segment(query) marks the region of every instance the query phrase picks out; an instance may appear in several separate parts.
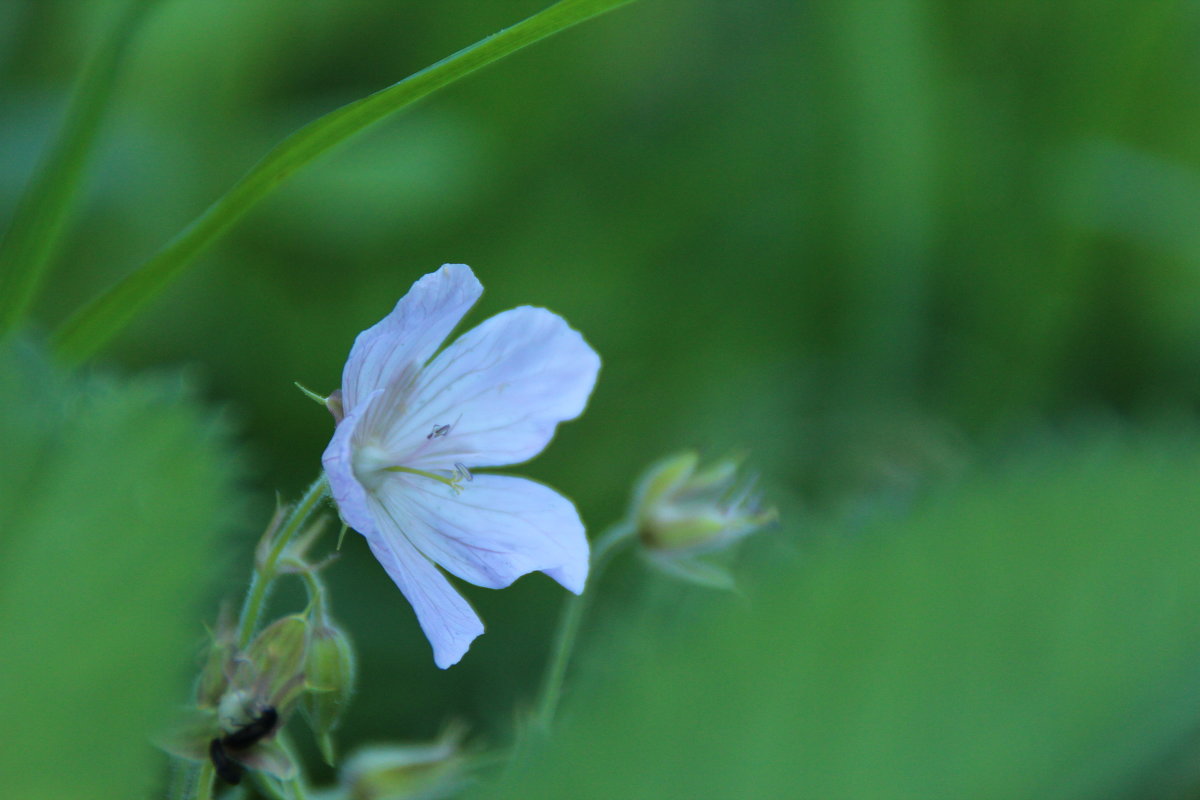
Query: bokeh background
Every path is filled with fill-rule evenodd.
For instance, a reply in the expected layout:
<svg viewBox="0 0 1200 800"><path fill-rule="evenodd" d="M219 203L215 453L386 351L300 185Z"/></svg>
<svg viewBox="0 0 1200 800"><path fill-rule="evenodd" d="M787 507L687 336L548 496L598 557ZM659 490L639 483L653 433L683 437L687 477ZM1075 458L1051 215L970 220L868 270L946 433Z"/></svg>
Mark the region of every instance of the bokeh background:
<svg viewBox="0 0 1200 800"><path fill-rule="evenodd" d="M545 455L515 471L547 481L574 498L593 532L620 517L639 471L664 454L691 446L713 456L742 451L782 513L782 525L748 544L739 563L746 581L780 561L804 562L817 541L852 538L881 518L900 519L928 484L955 480L1033 449L1045 463L1046 439L1097 426L1135 432L1153 426L1168 443L1200 402L1200 10L1194 1L1035 0L642 0L500 61L379 125L282 185L100 356L102 366L122 376L182 368L235 433L247 502L217 552L209 608L244 585L247 557L277 492L292 498L315 476L332 421L291 384L332 391L354 335L386 313L414 279L446 262L470 263L488 290L468 322L526 302L556 310L584 333L605 363L587 415L564 427ZM34 320L45 331L155 251L291 130L323 113L384 86L543 7L544 1L161 0L138 35L117 89L87 188ZM345 726L344 743L432 737L449 717L466 719L483 742L503 743L535 691L562 591L539 575L500 593L467 588L489 629L458 667L439 673L404 601L353 535L330 574L336 610L359 645L362 688ZM72 80L121 2L3 0L0 4L0 221L7 219L63 111ZM647 642L745 601L652 582L634 562L619 563L585 642L599 673L620 668L593 653L628 617Z"/></svg>

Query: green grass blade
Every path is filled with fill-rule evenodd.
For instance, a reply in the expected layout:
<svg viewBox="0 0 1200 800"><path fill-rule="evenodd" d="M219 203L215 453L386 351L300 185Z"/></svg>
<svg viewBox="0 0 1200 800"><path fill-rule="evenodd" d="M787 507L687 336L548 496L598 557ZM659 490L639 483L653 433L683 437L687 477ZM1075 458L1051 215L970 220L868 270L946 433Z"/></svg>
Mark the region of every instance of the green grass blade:
<svg viewBox="0 0 1200 800"><path fill-rule="evenodd" d="M21 323L35 298L53 257L63 229L72 210L124 57L145 15L156 0L132 0L116 21L108 36L80 76L58 139L48 151L17 207L8 230L0 244L0 336L7 334Z"/></svg>
<svg viewBox="0 0 1200 800"><path fill-rule="evenodd" d="M141 307L160 293L233 224L291 174L354 135L434 91L528 45L632 0L561 0L549 8L476 43L384 89L338 109L306 125L279 144L244 177L147 262L78 312L56 334L54 344L59 355L70 362L85 361L125 326Z"/></svg>

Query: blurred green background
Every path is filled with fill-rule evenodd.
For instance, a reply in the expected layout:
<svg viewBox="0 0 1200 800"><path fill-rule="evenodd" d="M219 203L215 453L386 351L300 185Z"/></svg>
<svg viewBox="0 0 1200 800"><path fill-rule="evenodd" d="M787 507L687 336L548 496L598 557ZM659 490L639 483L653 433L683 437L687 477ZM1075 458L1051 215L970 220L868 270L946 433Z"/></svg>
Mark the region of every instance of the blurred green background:
<svg viewBox="0 0 1200 800"><path fill-rule="evenodd" d="M783 512L783 526L750 546L745 567L804 556L812 538L843 535L865 518L896 514L929 479L961 474L1085 417L1135 429L1164 415L1190 415L1200 399L1200 13L1195 1L847 0L642 0L507 58L380 125L286 182L101 355L101 362L122 375L185 366L208 405L221 409L240 439L251 499L217 557L227 568L209 603L241 590L249 552L277 491L294 498L315 474L333 423L291 384L332 391L355 333L379 319L416 278L446 262L470 263L488 290L468 323L518 304L544 305L564 315L601 353L605 366L588 412L522 471L571 495L593 532L619 517L639 470L669 451L692 446L716 456L742 448ZM133 43L75 222L33 316L46 331L157 249L291 130L544 7L544 1L280 0L161 0ZM331 574L336 608L359 645L363 688L346 724L344 742L432 736L447 717L464 717L483 738L498 743L534 693L562 591L538 575L502 593L466 589L489 628L460 666L438 673L408 607L357 537L352 537ZM3 0L0 4L0 225L8 218L63 110L73 77L122 3L57 0ZM611 579L640 597L642 573L623 563ZM607 624L629 610L630 601L602 606Z"/></svg>

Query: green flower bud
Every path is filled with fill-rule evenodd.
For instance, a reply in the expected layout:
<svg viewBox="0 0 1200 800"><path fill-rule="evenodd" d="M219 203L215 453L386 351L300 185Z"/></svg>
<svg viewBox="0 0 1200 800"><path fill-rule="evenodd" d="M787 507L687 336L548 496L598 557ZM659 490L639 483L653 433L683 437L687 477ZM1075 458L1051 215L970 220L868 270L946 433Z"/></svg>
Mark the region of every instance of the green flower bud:
<svg viewBox="0 0 1200 800"><path fill-rule="evenodd" d="M739 484L737 473L739 465L735 459L726 459L698 472L699 458L695 452L684 452L663 460L648 470L635 493L633 514L639 537L648 550L664 554L691 554L723 548L778 518L776 509L762 507L761 500L752 490L752 480Z"/></svg>
<svg viewBox="0 0 1200 800"><path fill-rule="evenodd" d="M282 715L295 704L305 687L305 672L311 632L309 620L301 615L289 615L273 623L259 633L249 646L243 658L239 660L235 686L247 689L258 704L275 708Z"/></svg>
<svg viewBox="0 0 1200 800"><path fill-rule="evenodd" d="M312 629L306 667L306 692L301 699L301 708L316 736L318 745L326 762L332 765L334 761L334 750L331 734L337 728L354 689L356 670L354 654L348 638L340 628L330 622L317 622Z"/></svg>
<svg viewBox="0 0 1200 800"><path fill-rule="evenodd" d="M466 783L467 759L461 749L461 739L466 731L460 726L451 726L434 743L422 744L379 746L361 749L348 759L340 774L340 783L348 796L357 800L408 800L419 797L447 797L453 794Z"/></svg>

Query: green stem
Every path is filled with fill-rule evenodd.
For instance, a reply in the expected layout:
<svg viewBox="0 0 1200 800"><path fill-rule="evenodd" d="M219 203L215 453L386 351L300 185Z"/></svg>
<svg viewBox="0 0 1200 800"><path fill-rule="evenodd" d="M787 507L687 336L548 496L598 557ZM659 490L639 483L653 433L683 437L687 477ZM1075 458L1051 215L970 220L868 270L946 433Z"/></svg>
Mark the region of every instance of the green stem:
<svg viewBox="0 0 1200 800"><path fill-rule="evenodd" d="M311 569L302 569L297 574L305 583L309 598L309 608L308 613L312 614L315 619L323 621L328 619L328 602L324 586Z"/></svg>
<svg viewBox="0 0 1200 800"><path fill-rule="evenodd" d="M593 593L585 591L582 595L568 597L563 604L548 665L544 678L536 718L537 725L544 731L551 727L561 698L562 688L566 672L588 601ZM609 529L598 539L592 550L588 581L591 586L596 586L600 576L619 546L631 540L634 533L633 523L622 521Z"/></svg>
<svg viewBox="0 0 1200 800"><path fill-rule="evenodd" d="M212 800L215 775L215 769L210 761L205 760L201 765L196 786L195 800Z"/></svg>
<svg viewBox="0 0 1200 800"><path fill-rule="evenodd" d="M257 627L268 592L275 576L275 569L280 557L290 542L305 525L328 490L326 478L323 473L307 490L302 498L291 511L280 529L264 562L256 566L239 621L238 640L240 647L245 649Z"/></svg>
<svg viewBox="0 0 1200 800"><path fill-rule="evenodd" d="M55 253L91 157L104 114L109 104L122 61L153 0L130 0L77 80L64 121L53 144L47 151L15 210L10 227L0 243L0 338L22 322L37 293Z"/></svg>
<svg viewBox="0 0 1200 800"><path fill-rule="evenodd" d="M462 78L488 64L544 38L632 0L561 0L547 9L478 42L382 90L340 108L304 126L275 147L253 169L153 257L74 315L54 336L55 350L66 360L79 363L90 357L129 322L136 312L173 282L196 258L254 206L294 172L379 121L431 93Z"/></svg>

